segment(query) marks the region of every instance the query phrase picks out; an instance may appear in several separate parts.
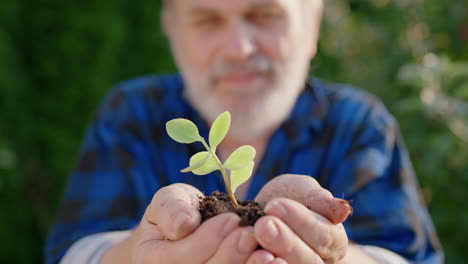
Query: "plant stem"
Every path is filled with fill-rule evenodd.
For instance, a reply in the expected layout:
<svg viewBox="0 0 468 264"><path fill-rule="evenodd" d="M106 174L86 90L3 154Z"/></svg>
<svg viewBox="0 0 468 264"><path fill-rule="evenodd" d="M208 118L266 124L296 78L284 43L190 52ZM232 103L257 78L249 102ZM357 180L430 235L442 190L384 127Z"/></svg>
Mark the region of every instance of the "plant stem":
<svg viewBox="0 0 468 264"><path fill-rule="evenodd" d="M226 170L217 156L209 146L203 138L201 138L201 142L207 150L208 152L212 154L216 161L223 177L223 181L224 181L228 194L231 201L235 208L238 208L239 206L233 193L231 189L231 185L228 177L227 174Z"/></svg>

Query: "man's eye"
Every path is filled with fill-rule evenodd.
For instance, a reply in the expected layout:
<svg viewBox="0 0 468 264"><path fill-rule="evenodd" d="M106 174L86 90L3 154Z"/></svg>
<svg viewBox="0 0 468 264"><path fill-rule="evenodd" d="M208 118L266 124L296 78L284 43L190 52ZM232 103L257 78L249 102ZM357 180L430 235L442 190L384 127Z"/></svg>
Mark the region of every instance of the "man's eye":
<svg viewBox="0 0 468 264"><path fill-rule="evenodd" d="M257 23L265 24L266 23L270 23L275 21L281 18L282 16L281 12L271 11L258 11L260 12L255 12L249 15L249 18L253 21Z"/></svg>
<svg viewBox="0 0 468 264"><path fill-rule="evenodd" d="M194 24L200 26L215 26L221 23L221 19L217 17L203 17L203 18L196 19Z"/></svg>

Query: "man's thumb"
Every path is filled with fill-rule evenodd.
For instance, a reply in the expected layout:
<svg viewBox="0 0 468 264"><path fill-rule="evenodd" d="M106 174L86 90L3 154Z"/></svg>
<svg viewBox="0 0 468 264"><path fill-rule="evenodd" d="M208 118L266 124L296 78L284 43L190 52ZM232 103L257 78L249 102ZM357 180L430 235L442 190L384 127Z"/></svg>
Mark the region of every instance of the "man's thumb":
<svg viewBox="0 0 468 264"><path fill-rule="evenodd" d="M325 217L332 223L337 224L344 222L351 213L352 209L348 202L345 200L333 197L329 191L321 187L317 181L310 176L289 174L285 174L274 178L263 187L257 196L255 200L264 205L269 201L275 198L282 197L294 200L303 204L312 211L313 211Z"/></svg>

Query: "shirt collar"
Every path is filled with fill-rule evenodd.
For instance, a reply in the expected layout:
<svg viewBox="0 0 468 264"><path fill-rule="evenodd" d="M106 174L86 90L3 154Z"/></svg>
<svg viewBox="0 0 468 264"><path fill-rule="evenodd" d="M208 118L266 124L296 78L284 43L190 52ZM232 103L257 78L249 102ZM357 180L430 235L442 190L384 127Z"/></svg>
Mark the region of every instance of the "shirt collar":
<svg viewBox="0 0 468 264"><path fill-rule="evenodd" d="M299 95L295 104L289 116L280 127L277 132L286 134L285 136L292 147L298 146L308 142L310 140L311 132L319 132L323 128L323 124L329 105L327 98L327 91L323 82L316 78L310 77L305 83L304 88ZM187 118L200 125L200 134L203 136L207 136L209 129L206 123L201 116L184 97L185 104L189 111ZM173 81L175 88L173 91L182 95L184 86L182 77L178 73Z"/></svg>
<svg viewBox="0 0 468 264"><path fill-rule="evenodd" d="M311 132L318 132L322 130L325 117L329 106L327 98L327 95L322 82L314 78L307 79L307 81L303 90L298 97L295 105L288 118L280 128L286 135L291 145L296 146L301 145L309 141L311 136Z"/></svg>

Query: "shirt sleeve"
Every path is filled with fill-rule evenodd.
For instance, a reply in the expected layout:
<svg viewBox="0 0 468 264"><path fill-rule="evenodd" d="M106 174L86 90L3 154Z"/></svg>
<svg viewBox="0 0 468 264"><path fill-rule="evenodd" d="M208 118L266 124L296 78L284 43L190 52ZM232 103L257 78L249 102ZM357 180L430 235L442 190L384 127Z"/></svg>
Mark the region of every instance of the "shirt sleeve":
<svg viewBox="0 0 468 264"><path fill-rule="evenodd" d="M139 157L147 156L143 151L136 153L138 142L138 137L130 124L136 121L123 92L116 87L104 101L94 120L86 133L81 149L76 167L70 176L57 217L46 242L45 257L47 264L54 264L59 262L71 245L83 237L102 232L132 229L139 221L148 202L138 191L138 184L134 179L134 175L138 174L140 178L151 178L152 172Z"/></svg>
<svg viewBox="0 0 468 264"><path fill-rule="evenodd" d="M332 147L334 159L329 165L330 176L327 183L328 188L337 196L342 196L349 200L354 212L344 224L350 240L363 245L370 245L387 249L394 252L403 257L410 263L443 263L443 257L442 251L429 215L419 193L419 187L405 146L396 122L381 103L375 98L366 97L358 102L340 102L342 111L338 111L342 119L334 125L335 140Z"/></svg>
<svg viewBox="0 0 468 264"><path fill-rule="evenodd" d="M92 235L82 238L73 244L60 262L60 264L78 264L82 263L91 264L99 264L106 251L110 248L115 244L125 239L130 236L131 230L124 230L126 231L121 231L105 232Z"/></svg>

